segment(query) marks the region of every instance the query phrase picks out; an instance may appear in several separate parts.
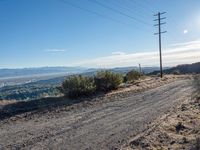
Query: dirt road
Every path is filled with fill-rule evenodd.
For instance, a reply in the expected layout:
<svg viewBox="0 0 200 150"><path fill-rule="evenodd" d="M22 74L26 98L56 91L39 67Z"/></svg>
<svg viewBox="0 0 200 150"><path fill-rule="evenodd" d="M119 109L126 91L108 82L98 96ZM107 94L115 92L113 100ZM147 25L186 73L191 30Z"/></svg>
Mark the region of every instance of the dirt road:
<svg viewBox="0 0 200 150"><path fill-rule="evenodd" d="M163 86L140 93L134 94L128 97L122 99L116 97L115 101L108 101L105 103L97 103L93 105L82 107L68 111L64 111L58 108L54 112L46 113L38 115L34 115L30 118L25 116L24 114L23 119L17 119L13 120L9 119L0 121L0 149L65 149L69 150L102 149L117 149L129 138L134 136L145 130L148 123L167 112L174 106L186 98L191 96L192 88L189 80L180 80Z"/></svg>

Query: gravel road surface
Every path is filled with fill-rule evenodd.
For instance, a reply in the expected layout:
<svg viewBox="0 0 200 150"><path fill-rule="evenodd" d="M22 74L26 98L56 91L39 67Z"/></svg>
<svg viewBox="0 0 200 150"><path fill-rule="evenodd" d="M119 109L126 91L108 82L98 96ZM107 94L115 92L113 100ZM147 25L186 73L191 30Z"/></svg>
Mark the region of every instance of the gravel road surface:
<svg viewBox="0 0 200 150"><path fill-rule="evenodd" d="M126 142L127 139L140 133L146 129L148 123L160 116L164 115L166 113L174 106L185 99L191 96L192 88L190 80L179 80L160 87L139 93L134 93L130 96L123 98L117 98L113 101L108 101L104 103L99 102L94 105L90 105L76 109L73 109L69 111L64 111L59 108L53 112L41 114L26 118L26 115L23 115L23 119L16 119L12 120L12 118L0 121L0 149L56 149L79 150L89 150L116 149Z"/></svg>

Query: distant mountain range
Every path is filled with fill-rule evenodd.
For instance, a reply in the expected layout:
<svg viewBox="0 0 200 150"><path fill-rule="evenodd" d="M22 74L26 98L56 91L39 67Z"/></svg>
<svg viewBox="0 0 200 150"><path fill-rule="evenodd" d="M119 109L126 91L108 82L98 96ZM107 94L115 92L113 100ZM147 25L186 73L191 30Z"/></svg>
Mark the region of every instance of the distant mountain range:
<svg viewBox="0 0 200 150"><path fill-rule="evenodd" d="M168 74L178 73L183 74L199 73L200 73L200 62L196 62L198 63L189 64L179 65L175 67L170 68L163 70L163 73ZM161 72L157 71L153 71L153 72L149 74L158 74Z"/></svg>
<svg viewBox="0 0 200 150"><path fill-rule="evenodd" d="M31 68L13 69L0 69L0 78L4 78L19 77L36 76L53 75L60 75L65 76L71 74L79 74L81 73L91 75L102 69L98 68L93 68L75 67L42 67L40 68ZM138 67L117 67L119 68L114 68L106 69L114 72L125 73L126 73L131 70L136 69L134 70L139 70ZM148 73L160 69L157 67L145 67L141 69L144 73Z"/></svg>
<svg viewBox="0 0 200 150"><path fill-rule="evenodd" d="M12 69L0 69L0 78L7 78L18 77L45 76L53 75L64 76L72 74L81 74L92 75L96 73L98 71L103 69L98 68L94 68L74 67L42 67L40 68L32 68ZM200 62L196 63L190 64L180 65L170 68L169 67L165 67L163 72L166 74L174 73L175 72L179 72L180 74L193 73L200 73ZM139 69L140 68L132 66L134 67L124 67L110 68L106 70L110 70L114 72L122 73L126 73L133 69L139 71ZM158 74L159 72L159 67L143 67L142 70L143 73L148 74Z"/></svg>
<svg viewBox="0 0 200 150"><path fill-rule="evenodd" d="M114 68L108 69L114 72L121 73L126 73L132 70L140 71L139 70L139 68L137 67L117 67L119 68ZM159 67L142 67L141 70L144 74L147 74L154 71L159 70ZM167 69L170 67L166 67L163 69Z"/></svg>
<svg viewBox="0 0 200 150"><path fill-rule="evenodd" d="M85 71L86 70L87 70L86 68L78 67L43 67L39 68L30 68L14 69L0 69L0 77L19 77L23 76L22 77L38 75L45 75L62 74L66 74L66 75L68 74L81 73Z"/></svg>

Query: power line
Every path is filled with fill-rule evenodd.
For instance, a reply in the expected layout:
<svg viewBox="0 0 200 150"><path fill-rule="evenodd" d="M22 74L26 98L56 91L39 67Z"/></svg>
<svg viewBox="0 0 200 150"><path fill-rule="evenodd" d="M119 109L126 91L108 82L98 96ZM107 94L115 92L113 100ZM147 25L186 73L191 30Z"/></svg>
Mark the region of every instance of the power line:
<svg viewBox="0 0 200 150"><path fill-rule="evenodd" d="M136 4L141 8L146 11L147 10L153 13L153 11L148 7L144 8L146 7L140 3L137 2L139 1L133 0L129 0L131 3Z"/></svg>
<svg viewBox="0 0 200 150"><path fill-rule="evenodd" d="M126 25L130 25L123 22L113 18L114 17L107 16L102 14L89 9L82 7L79 6L74 4L75 3L72 3L66 0L59 0L59 1L71 6L78 9L91 13L104 18L108 19L121 24Z"/></svg>
<svg viewBox="0 0 200 150"><path fill-rule="evenodd" d="M141 17L148 17L146 16L142 13L143 14L136 12L138 11L133 11L136 10L132 8L127 6L127 4L125 7L124 3L120 3L120 2L116 0L111 2L113 2L112 4L113 4L118 7L130 12L135 14ZM108 1L110 2L112 1Z"/></svg>
<svg viewBox="0 0 200 150"><path fill-rule="evenodd" d="M112 11L121 15L125 16L134 20L138 22L148 26L152 24L150 24L144 21L129 15L116 9L102 3L96 0L88 0L99 5Z"/></svg>
<svg viewBox="0 0 200 150"><path fill-rule="evenodd" d="M70 2L67 0L59 0L59 1L75 8L79 9L83 11L86 11L87 12L101 17L112 21L123 25L129 26L133 26L139 30L144 32L145 31L149 31L142 28L135 26L135 24L131 24L123 22L112 17L104 15L95 11L82 7L79 6L75 4Z"/></svg>
<svg viewBox="0 0 200 150"><path fill-rule="evenodd" d="M147 13L151 14L155 13L152 11L147 11L147 9L142 8L144 7L138 6L135 2L134 4L131 0L127 0L128 6L134 8L138 13L143 14ZM136 10L136 8L137 8L137 9Z"/></svg>
<svg viewBox="0 0 200 150"><path fill-rule="evenodd" d="M150 6L149 8L151 7L152 9L153 7L151 7L151 3L148 0L143 0L144 3L146 3L147 5ZM153 9L152 10L153 10Z"/></svg>

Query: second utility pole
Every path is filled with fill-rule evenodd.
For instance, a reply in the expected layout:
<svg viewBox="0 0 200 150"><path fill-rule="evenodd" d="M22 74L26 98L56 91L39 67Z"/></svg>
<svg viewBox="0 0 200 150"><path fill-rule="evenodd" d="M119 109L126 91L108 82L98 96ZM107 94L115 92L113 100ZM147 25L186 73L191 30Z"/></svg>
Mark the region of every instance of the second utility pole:
<svg viewBox="0 0 200 150"><path fill-rule="evenodd" d="M158 19L153 20L156 21L158 21L158 24L153 25L156 26L158 26L158 33L155 33L155 35L159 35L159 47L160 61L160 75L161 79L163 76L162 61L162 57L161 42L161 34L166 33L166 31L162 32L161 29L161 25L166 24L166 22L162 23L161 24L161 20L166 19L166 17L162 18L161 19L161 15L165 14L167 12L160 13L159 11L158 14L157 14L153 16L158 16Z"/></svg>

